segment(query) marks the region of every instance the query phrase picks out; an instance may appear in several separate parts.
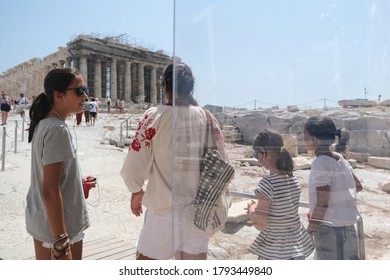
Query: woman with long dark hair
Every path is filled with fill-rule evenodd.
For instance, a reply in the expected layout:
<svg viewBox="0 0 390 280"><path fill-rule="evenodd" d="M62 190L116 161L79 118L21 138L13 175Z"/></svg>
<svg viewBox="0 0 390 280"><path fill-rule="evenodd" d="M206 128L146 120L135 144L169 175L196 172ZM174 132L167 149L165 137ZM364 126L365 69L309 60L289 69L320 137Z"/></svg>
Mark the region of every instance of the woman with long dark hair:
<svg viewBox="0 0 390 280"><path fill-rule="evenodd" d="M341 129L337 129L332 119L328 117L319 117L315 116L308 119L304 126L304 144L308 150L314 152L315 158L312 164L308 184L310 216L308 228L308 232L312 234L314 239L315 253L314 259L326 259L330 260L347 259L358 259L358 253L357 234L354 226L357 222L360 216L356 203L356 193L362 190L362 186L360 181L355 175L351 166L340 153L331 151L330 148L335 141L337 135L339 138L339 143L347 143L343 138L347 136Z"/></svg>
<svg viewBox="0 0 390 280"><path fill-rule="evenodd" d="M194 79L191 69L184 63L169 64L165 69L161 83L164 92L165 104L150 108L144 113L130 147L121 171L125 184L132 194L131 201L131 212L136 216L140 216L143 212L143 204L146 208L145 221L138 240L137 249L137 259L207 259L209 235L194 226L194 203L199 184L199 165L205 141L207 120L205 111L199 107L193 96L194 86ZM210 112L210 117L215 128L213 132L221 155L225 157L223 136L218 122Z"/></svg>
<svg viewBox="0 0 390 280"><path fill-rule="evenodd" d="M30 121L28 140L32 144L31 184L27 195L26 218L26 227L29 234L33 237L36 259L80 260L82 256L83 239L84 235L83 231L90 226L82 185L82 178L77 153L76 144L73 140L69 129L65 121L69 115L82 111L84 101L88 93L84 80L78 70L72 68L52 69L46 76L44 82L44 91L34 101L29 111Z"/></svg>

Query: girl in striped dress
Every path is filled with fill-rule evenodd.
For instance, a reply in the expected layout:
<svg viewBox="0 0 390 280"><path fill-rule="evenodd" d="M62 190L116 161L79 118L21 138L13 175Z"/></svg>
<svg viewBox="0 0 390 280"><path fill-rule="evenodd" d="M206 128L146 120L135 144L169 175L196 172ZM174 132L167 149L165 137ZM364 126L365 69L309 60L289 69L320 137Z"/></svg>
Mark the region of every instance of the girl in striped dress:
<svg viewBox="0 0 390 280"><path fill-rule="evenodd" d="M311 238L301 222L298 212L301 189L299 181L293 174L294 163L287 149L283 147L283 138L276 130L266 129L259 133L256 137L253 143L254 155L262 166L269 170L270 174L261 179L254 192L258 201L251 200L246 209L250 220L254 226L260 233L249 248L249 252L258 256L259 259L274 260L283 260L304 259L310 255L313 251L313 247Z"/></svg>

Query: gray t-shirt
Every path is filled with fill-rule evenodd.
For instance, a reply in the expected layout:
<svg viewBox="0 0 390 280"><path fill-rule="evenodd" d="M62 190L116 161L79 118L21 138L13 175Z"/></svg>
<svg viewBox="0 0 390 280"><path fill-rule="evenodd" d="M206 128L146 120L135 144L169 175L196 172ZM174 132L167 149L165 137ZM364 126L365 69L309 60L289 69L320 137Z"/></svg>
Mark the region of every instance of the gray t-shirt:
<svg viewBox="0 0 390 280"><path fill-rule="evenodd" d="M33 236L34 238L43 242L52 243L53 239L51 229L49 225L44 205L42 193L43 187L43 167L54 163L63 162L62 176L60 186L63 202L65 224L67 232L70 238L74 237L79 233L88 228L90 224L83 191L82 186L82 177L77 156L77 148L74 143L68 127L64 122L57 118L47 118L40 121L35 130L32 142L31 183L27 196L26 217L26 224L27 232Z"/></svg>

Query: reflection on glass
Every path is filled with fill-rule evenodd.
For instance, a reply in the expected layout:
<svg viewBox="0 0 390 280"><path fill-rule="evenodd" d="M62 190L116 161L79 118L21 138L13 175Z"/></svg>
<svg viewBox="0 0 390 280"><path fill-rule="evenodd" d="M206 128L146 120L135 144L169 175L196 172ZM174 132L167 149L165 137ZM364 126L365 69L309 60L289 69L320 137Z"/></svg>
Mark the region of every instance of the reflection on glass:
<svg viewBox="0 0 390 280"><path fill-rule="evenodd" d="M359 257L365 259L365 249L369 250L371 256L387 256L381 251L381 246L364 247L364 232L371 232L375 220L366 211L377 214L383 218L385 203L382 196L374 197L381 200L379 210L369 206L371 198L367 191L379 184L385 186L389 172L368 169L367 165L388 169L385 163L386 159L380 160L375 157L390 157L390 151L387 139L389 97L383 93L389 92L388 43L390 34L387 29L390 23L386 13L390 7L386 1L367 2L345 1L319 2L301 1L206 1L192 2L177 0L175 4L175 34L174 57L190 65L196 79L195 88L196 98L200 106L210 109L218 121L224 135L226 152L230 162L236 166L236 176L228 187L235 196L234 203L243 203L245 208L247 201L243 197L251 196L255 199L254 191L259 180L267 174L252 157L251 145L258 132L268 128L276 129L283 137L284 144L296 163L294 172L302 187L299 215L303 224L308 227L308 203L310 194L307 188L312 165L318 158L314 152L305 145L304 124L312 116L329 116L337 127L341 127L348 131L348 150L341 154L348 162L357 178L362 178L363 191L356 196L356 211L362 213L357 226L355 218L354 255L357 247ZM209 240L209 248L219 248L209 250L209 256L219 259L252 259L256 257L248 253L248 249L257 232L253 227L247 224L247 219L238 220L239 213L231 213L230 221L224 230ZM377 230L381 240L386 236L386 227ZM348 188L348 191L360 184L355 181ZM336 143L344 142L343 137L336 136ZM329 144L325 149L330 153L334 147ZM361 227L363 218L366 226ZM390 240L386 240L385 244L390 245ZM379 244L377 238L373 244ZM176 188L181 188L177 181ZM307 258L315 258L313 254Z"/></svg>

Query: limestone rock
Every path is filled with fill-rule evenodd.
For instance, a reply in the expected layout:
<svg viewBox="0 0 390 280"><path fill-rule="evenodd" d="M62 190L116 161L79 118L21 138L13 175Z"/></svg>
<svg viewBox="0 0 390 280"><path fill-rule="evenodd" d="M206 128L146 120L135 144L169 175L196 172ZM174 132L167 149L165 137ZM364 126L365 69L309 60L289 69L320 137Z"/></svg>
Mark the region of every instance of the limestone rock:
<svg viewBox="0 0 390 280"><path fill-rule="evenodd" d="M379 184L380 187L382 191L386 192L390 194L390 177L388 177L384 182L380 183Z"/></svg>
<svg viewBox="0 0 390 280"><path fill-rule="evenodd" d="M211 112L212 113L223 112L223 110L224 110L222 106L212 105L208 105L210 104L206 105L203 108Z"/></svg>
<svg viewBox="0 0 390 280"><path fill-rule="evenodd" d="M374 106L376 105L376 101L364 99L356 99L352 100L339 100L338 103L340 106L345 107L369 107Z"/></svg>
<svg viewBox="0 0 390 280"><path fill-rule="evenodd" d="M382 157L369 157L368 160L368 164L378 168L386 169L390 170L390 158Z"/></svg>
<svg viewBox="0 0 390 280"><path fill-rule="evenodd" d="M248 219L247 215L244 209L245 208L247 207L247 201L249 201L249 199L241 201L232 203L231 207L229 209L227 222L230 223L241 223L247 221Z"/></svg>
<svg viewBox="0 0 390 280"><path fill-rule="evenodd" d="M297 157L293 159L295 164L294 170L306 170L311 168L312 159L310 159L303 157Z"/></svg>

